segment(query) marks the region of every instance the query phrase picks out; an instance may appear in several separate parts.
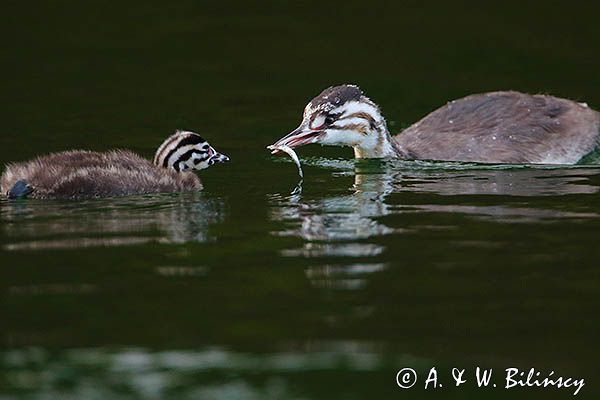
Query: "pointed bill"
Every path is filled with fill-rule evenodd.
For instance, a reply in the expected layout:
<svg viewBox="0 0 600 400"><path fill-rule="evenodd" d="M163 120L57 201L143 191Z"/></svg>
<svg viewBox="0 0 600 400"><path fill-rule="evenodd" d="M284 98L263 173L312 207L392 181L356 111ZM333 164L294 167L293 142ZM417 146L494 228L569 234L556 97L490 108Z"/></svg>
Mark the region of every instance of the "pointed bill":
<svg viewBox="0 0 600 400"><path fill-rule="evenodd" d="M293 131L288 134L269 147L272 147L272 154L275 154L280 151L279 147L283 146L287 146L291 149L302 146L308 144L317 143L319 135L323 132L320 130L315 130L308 128L303 127L305 126L300 126Z"/></svg>

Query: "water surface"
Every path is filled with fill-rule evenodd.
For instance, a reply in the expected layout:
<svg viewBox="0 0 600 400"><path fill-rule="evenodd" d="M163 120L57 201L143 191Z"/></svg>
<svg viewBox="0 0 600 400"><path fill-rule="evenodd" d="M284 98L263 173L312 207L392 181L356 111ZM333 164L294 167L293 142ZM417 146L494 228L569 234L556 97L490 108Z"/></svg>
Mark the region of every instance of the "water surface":
<svg viewBox="0 0 600 400"><path fill-rule="evenodd" d="M299 188L296 167L286 158L272 158L264 147L296 126L305 103L330 83L356 82L381 106L395 132L446 101L473 92L502 89L555 93L600 107L600 37L595 6L587 3L568 10L506 2L491 11L486 5L381 5L266 2L257 7L235 2L209 7L185 1L169 8L160 3L113 7L97 3L60 2L33 7L12 2L2 41L8 50L2 69L8 94L1 103L0 163L26 159L41 153L72 148L105 149L124 146L149 157L164 137L176 129L196 130L233 160L201 173L206 189L199 194L172 194L83 201L0 201L0 263L3 306L0 342L0 398L196 399L462 398L569 398L572 390L451 390L450 368L529 368L587 379L580 396L598 396L599 283L600 166L494 166L416 161L353 161L350 149L311 147L299 150L306 177ZM408 366L424 374L434 365L443 372L444 391L400 390L395 383L396 371Z"/></svg>

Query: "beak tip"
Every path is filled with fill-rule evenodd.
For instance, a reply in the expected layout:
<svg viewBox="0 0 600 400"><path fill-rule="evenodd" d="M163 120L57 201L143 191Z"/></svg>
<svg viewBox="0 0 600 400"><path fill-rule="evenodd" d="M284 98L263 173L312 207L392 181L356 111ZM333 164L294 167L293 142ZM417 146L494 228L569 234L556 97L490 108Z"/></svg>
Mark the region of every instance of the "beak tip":
<svg viewBox="0 0 600 400"><path fill-rule="evenodd" d="M276 144L271 144L273 145L269 145L265 147L269 150L270 150L271 154L274 155L280 152L281 151L276 148Z"/></svg>
<svg viewBox="0 0 600 400"><path fill-rule="evenodd" d="M228 162L230 161L230 157L225 155L221 153L218 154L211 159L213 162L214 163L221 163Z"/></svg>

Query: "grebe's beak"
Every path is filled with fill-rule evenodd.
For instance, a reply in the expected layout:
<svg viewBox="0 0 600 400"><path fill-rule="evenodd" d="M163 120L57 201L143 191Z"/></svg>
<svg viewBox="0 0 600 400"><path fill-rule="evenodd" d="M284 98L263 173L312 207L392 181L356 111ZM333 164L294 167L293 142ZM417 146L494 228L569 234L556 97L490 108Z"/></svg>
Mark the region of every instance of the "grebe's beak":
<svg viewBox="0 0 600 400"><path fill-rule="evenodd" d="M228 162L230 159L229 157L223 154L216 152L211 156L209 160L209 165L220 163Z"/></svg>
<svg viewBox="0 0 600 400"><path fill-rule="evenodd" d="M276 149L277 147L282 146L286 146L292 148L300 147L304 145L318 142L319 136L322 132L321 130L315 130L304 127L302 125L267 148L273 148L270 153L275 154L280 153L280 150Z"/></svg>

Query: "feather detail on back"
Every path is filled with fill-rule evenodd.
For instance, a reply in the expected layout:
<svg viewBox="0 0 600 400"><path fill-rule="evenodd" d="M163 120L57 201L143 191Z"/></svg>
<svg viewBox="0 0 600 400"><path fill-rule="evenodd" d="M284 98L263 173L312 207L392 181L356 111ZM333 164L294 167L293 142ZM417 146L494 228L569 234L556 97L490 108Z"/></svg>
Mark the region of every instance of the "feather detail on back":
<svg viewBox="0 0 600 400"><path fill-rule="evenodd" d="M64 199L74 199L119 196L138 194L190 191L200 190L202 186L198 177L193 172L180 172L156 166L149 161L127 150L115 150L104 153L74 150L46 155L27 162L9 164L0 178L0 191L5 195L18 180L24 180L34 189L29 197L43 199L53 198Z"/></svg>
<svg viewBox="0 0 600 400"><path fill-rule="evenodd" d="M202 188L200 180L191 170L205 169L216 163L222 163L230 160L227 156L218 152L196 133L185 131L178 131L169 137L158 147L153 163L128 150L114 150L102 153L82 150L76 150L50 154L26 162L9 164L0 178L0 193L12 198L29 197L44 199L52 198L71 199L106 197L140 194L171 192L196 191Z"/></svg>
<svg viewBox="0 0 600 400"><path fill-rule="evenodd" d="M449 103L431 113L393 138L408 158L454 161L468 161L490 163L574 164L597 147L600 136L600 114L584 105L573 101L546 95L532 95L510 91L472 95Z"/></svg>

